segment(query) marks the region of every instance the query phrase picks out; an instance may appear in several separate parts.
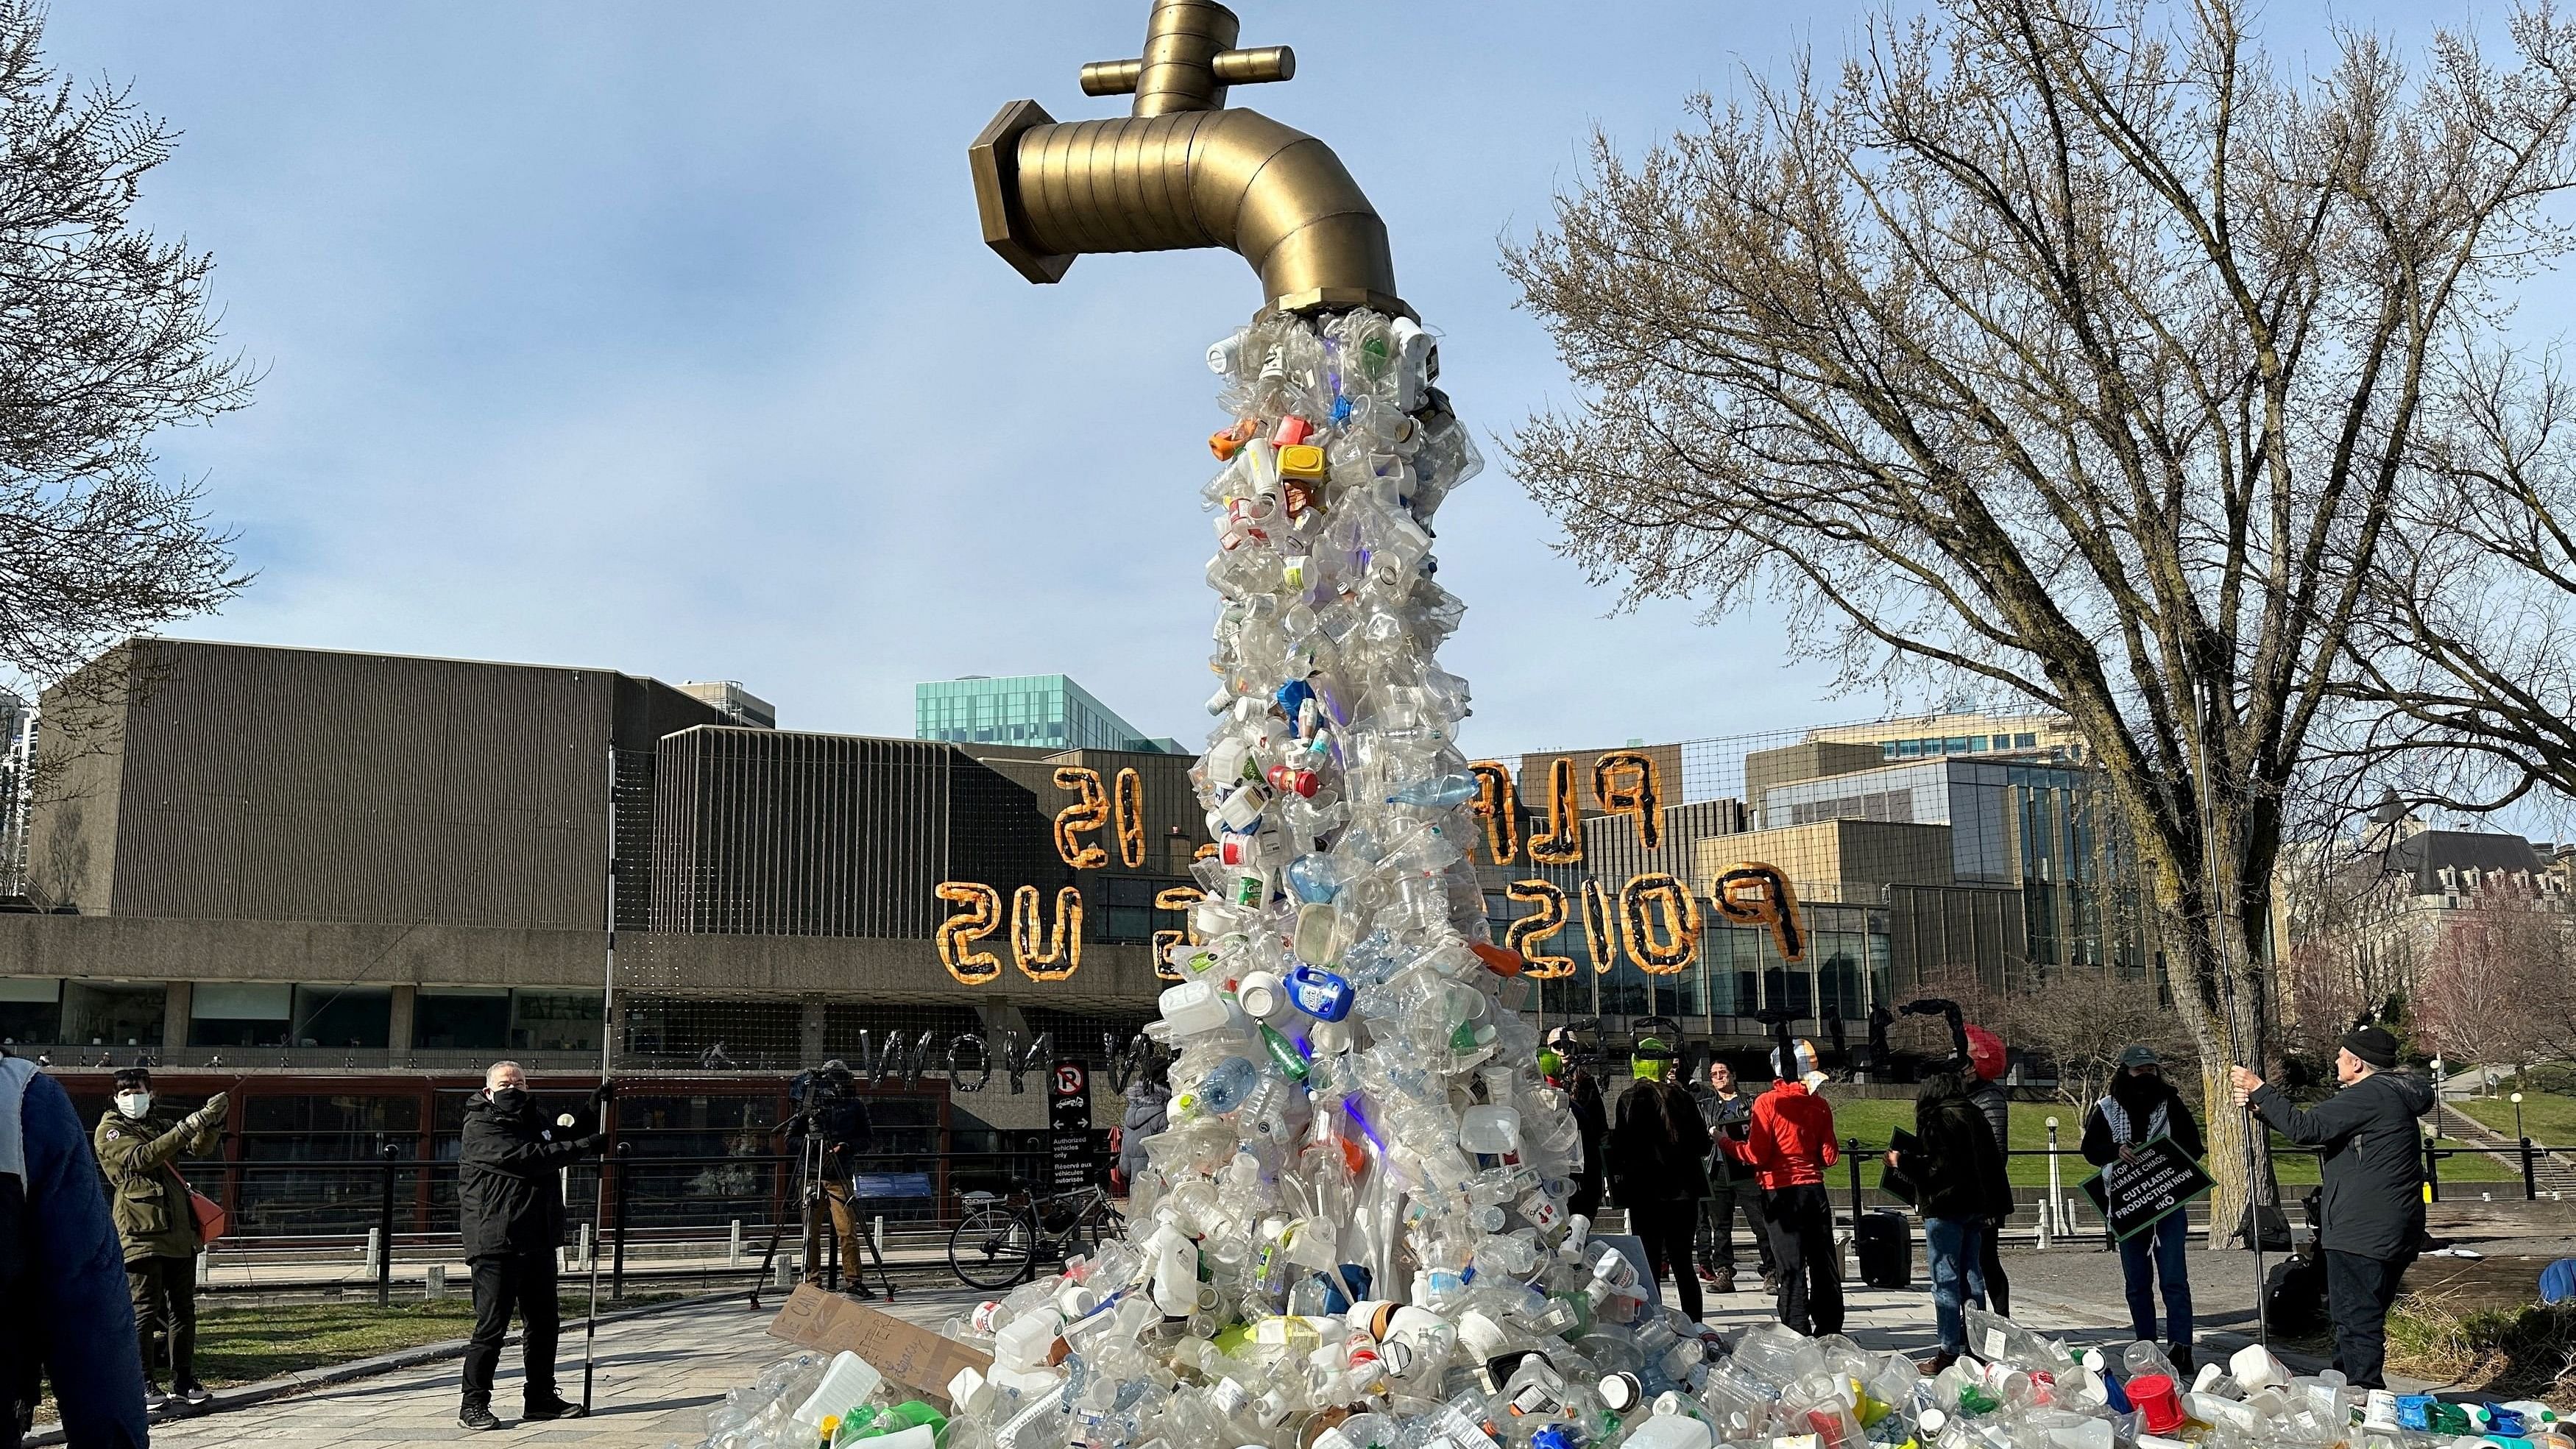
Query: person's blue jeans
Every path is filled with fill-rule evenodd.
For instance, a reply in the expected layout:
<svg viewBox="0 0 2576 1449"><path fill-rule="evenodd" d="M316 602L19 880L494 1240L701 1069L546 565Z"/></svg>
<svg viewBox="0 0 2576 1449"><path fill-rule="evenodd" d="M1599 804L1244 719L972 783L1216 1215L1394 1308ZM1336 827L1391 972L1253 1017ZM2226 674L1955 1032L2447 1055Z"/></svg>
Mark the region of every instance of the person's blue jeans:
<svg viewBox="0 0 2576 1449"><path fill-rule="evenodd" d="M1970 1301L1985 1306L1986 1292L1982 1258L1985 1220L1972 1218L1925 1218L1924 1223L1937 1331L1942 1351L1953 1355L1965 1353L1964 1306Z"/></svg>
<svg viewBox="0 0 2576 1449"><path fill-rule="evenodd" d="M2142 1341L2156 1341L2155 1279L2161 1277L2169 1327L2166 1343L2185 1347L2193 1342L2193 1313L2186 1264L2187 1214L2178 1210L2119 1244L2134 1337Z"/></svg>

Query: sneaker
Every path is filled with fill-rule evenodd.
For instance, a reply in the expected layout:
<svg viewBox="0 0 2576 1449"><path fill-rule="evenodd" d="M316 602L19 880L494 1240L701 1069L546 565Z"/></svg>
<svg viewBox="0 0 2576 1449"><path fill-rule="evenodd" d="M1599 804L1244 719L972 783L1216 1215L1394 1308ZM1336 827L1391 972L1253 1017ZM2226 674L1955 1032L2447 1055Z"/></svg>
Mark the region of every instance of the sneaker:
<svg viewBox="0 0 2576 1449"><path fill-rule="evenodd" d="M458 1419L460 1427L469 1431L489 1431L501 1428L501 1423L491 1412L488 1405L469 1403L461 1407Z"/></svg>
<svg viewBox="0 0 2576 1449"><path fill-rule="evenodd" d="M173 1399L159 1388L147 1381L144 1402L148 1413L166 1413L173 1405Z"/></svg>
<svg viewBox="0 0 2576 1449"><path fill-rule="evenodd" d="M2187 1344L2169 1345L2168 1357L2180 1375L2189 1376L2195 1372L2196 1367L2192 1345Z"/></svg>
<svg viewBox="0 0 2576 1449"><path fill-rule="evenodd" d="M1936 1353L1919 1366L1919 1371L1922 1377L1935 1377L1958 1361L1958 1355L1945 1350Z"/></svg>
<svg viewBox="0 0 2576 1449"><path fill-rule="evenodd" d="M1764 1293L1776 1296L1779 1291L1779 1279L1776 1272L1767 1272L1762 1275L1761 1281L1762 1289Z"/></svg>
<svg viewBox="0 0 2576 1449"><path fill-rule="evenodd" d="M552 1396L545 1399L527 1401L523 1409L522 1419L526 1421L544 1421L579 1418L584 1416L586 1411L580 1405Z"/></svg>
<svg viewBox="0 0 2576 1449"><path fill-rule="evenodd" d="M191 1383L175 1389L173 1397L184 1400L187 1405L192 1408L203 1407L211 1402L212 1395L202 1384Z"/></svg>
<svg viewBox="0 0 2576 1449"><path fill-rule="evenodd" d="M1704 1283L1715 1284L1720 1276L1718 1270L1704 1264L1698 1267L1698 1277Z"/></svg>
<svg viewBox="0 0 2576 1449"><path fill-rule="evenodd" d="M1718 1270L1710 1280L1711 1291L1715 1293L1731 1293L1736 1290L1735 1274L1731 1268Z"/></svg>

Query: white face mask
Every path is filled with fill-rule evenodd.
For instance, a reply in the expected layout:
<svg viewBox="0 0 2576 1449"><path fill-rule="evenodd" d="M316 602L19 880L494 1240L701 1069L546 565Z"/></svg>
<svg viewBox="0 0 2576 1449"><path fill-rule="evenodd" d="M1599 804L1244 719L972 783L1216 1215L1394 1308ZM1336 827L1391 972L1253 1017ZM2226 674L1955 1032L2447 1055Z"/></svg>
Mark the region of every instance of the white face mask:
<svg viewBox="0 0 2576 1449"><path fill-rule="evenodd" d="M152 1094L147 1091L120 1093L115 1096L115 1105L121 1113L130 1119L141 1119L148 1113L152 1100Z"/></svg>

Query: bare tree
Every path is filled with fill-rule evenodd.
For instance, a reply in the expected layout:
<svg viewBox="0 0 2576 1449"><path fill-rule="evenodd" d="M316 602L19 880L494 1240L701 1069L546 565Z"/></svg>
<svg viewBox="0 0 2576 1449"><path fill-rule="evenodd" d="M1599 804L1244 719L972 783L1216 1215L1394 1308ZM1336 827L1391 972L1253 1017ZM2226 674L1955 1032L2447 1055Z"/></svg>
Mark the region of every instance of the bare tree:
<svg viewBox="0 0 2576 1449"><path fill-rule="evenodd" d="M1926 992L1958 1000L1968 1021L1988 1028L2011 1046L2043 1059L2055 1071L2057 1097L2073 1106L2089 1105L2106 1091L2121 1053L2132 1045L2147 1045L2170 1061L2191 1051L2190 1034L2151 974L2108 967L2023 967L2000 987L1985 985L1971 972L1954 973ZM1948 1053L1947 1025L1906 1017L1903 1045L1930 1056Z"/></svg>
<svg viewBox="0 0 2576 1449"><path fill-rule="evenodd" d="M2576 416L2576 396L2554 353L2531 354L2488 339L2449 358L2441 375L2442 405L2416 443L2417 464L2434 485L2402 498L2401 526L2368 575L2379 608L2367 614L2351 695L2373 706L2349 751L2356 770L2421 802L2487 812L2541 791L2561 805L2576 794Z"/></svg>
<svg viewBox="0 0 2576 1449"><path fill-rule="evenodd" d="M2413 994L2413 1020L2419 1039L2455 1061L2520 1069L2536 1061L2562 1056L2571 1048L2571 998L2576 998L2576 949L2571 949L2570 920L2557 898L2534 894L2509 882L2489 882L2472 893L2464 909L2443 912L2432 928L2425 968Z"/></svg>
<svg viewBox="0 0 2576 1449"><path fill-rule="evenodd" d="M2501 286L2561 243L2538 203L2569 183L2576 33L2543 10L2515 17L2515 62L2491 65L2469 40L2443 35L2417 75L2372 36L2343 32L2332 71L2307 81L2280 72L2251 45L2234 0L2206 0L2175 16L2112 0L1951 0L1934 19L1876 23L1838 73L1752 79L1738 108L1700 100L1695 125L1632 162L1597 138L1590 174L1507 265L1582 389L1577 406L1530 419L1512 449L1526 484L1567 530L1566 551L1631 600L1694 598L1714 617L1767 592L1789 602L1799 644L1842 663L1847 684L1958 677L2068 714L2085 736L2137 855L2154 933L2212 1096L2225 1062L2266 1060L2272 1008L2260 959L2272 865L2315 733L2336 708L2370 569L2409 487L2438 359L2487 327ZM2243 1117L2217 1112L2211 1140L2218 1220L2232 1223L2269 1173L2248 1173Z"/></svg>
<svg viewBox="0 0 2576 1449"><path fill-rule="evenodd" d="M248 403L253 378L239 357L222 355L205 288L212 258L134 226L130 216L144 176L171 156L176 132L138 108L125 88L76 87L54 75L39 51L44 11L29 0L0 0L0 680L46 683L68 672L113 637L213 607L243 586L225 537L208 526L195 483L159 477L147 439L163 427L204 422Z"/></svg>

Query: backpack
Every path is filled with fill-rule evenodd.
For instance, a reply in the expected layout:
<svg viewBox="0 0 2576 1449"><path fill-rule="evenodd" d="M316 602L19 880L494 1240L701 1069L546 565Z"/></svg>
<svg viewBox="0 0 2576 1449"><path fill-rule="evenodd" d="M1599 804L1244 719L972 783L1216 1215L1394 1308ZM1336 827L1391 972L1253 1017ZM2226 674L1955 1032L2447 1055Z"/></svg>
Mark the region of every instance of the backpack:
<svg viewBox="0 0 2576 1449"><path fill-rule="evenodd" d="M2304 1333L2324 1324L2325 1274L2321 1256L2312 1254L2290 1258L2272 1265L2266 1273L2265 1302L2267 1327L2274 1332Z"/></svg>

